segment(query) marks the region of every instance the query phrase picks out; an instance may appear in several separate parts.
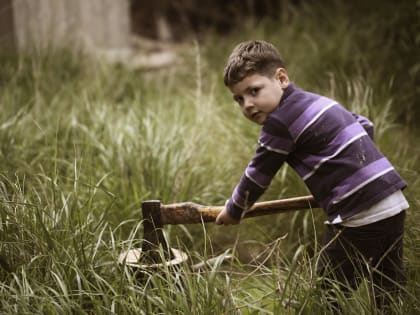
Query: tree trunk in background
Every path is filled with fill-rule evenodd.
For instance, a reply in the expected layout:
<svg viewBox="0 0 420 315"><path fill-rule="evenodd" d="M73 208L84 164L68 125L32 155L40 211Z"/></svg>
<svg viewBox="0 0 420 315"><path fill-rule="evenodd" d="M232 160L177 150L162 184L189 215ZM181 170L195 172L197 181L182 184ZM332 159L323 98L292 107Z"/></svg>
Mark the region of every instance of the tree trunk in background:
<svg viewBox="0 0 420 315"><path fill-rule="evenodd" d="M14 28L14 24L12 6L12 0L0 0L0 50L12 50L15 46Z"/></svg>
<svg viewBox="0 0 420 315"><path fill-rule="evenodd" d="M30 49L41 49L47 47L78 47L99 49L122 49L130 46L130 37L131 33L165 42L184 39L209 27L219 30L223 33L232 28L246 16L251 16L257 18L269 15L275 16L284 0L233 0L229 1L221 0L179 0L175 1L165 0L146 1L142 0L0 0L0 49L13 48L20 51Z"/></svg>
<svg viewBox="0 0 420 315"><path fill-rule="evenodd" d="M2 46L15 45L18 50L39 49L50 47L81 47L90 49L119 49L129 47L130 27L129 0L1 0L1 14L0 33L4 39Z"/></svg>

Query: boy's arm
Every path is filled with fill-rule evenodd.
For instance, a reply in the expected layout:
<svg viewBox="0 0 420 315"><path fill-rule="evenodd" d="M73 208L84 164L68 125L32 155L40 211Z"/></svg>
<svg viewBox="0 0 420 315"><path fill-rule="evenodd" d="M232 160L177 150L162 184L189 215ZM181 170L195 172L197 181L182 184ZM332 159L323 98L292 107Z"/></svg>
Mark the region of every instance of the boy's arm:
<svg viewBox="0 0 420 315"><path fill-rule="evenodd" d="M253 205L264 192L271 182L272 179L286 159L287 158L287 154L280 153L269 150L261 145L257 150L256 154L247 167L238 184L235 188L231 198L226 203L224 211L222 211L216 220L216 224L232 224L239 223L240 220L245 211L252 207Z"/></svg>
<svg viewBox="0 0 420 315"><path fill-rule="evenodd" d="M372 122L367 118L361 115L355 114L357 113L351 113L362 126L366 131L371 139L374 140L374 126Z"/></svg>
<svg viewBox="0 0 420 315"><path fill-rule="evenodd" d="M271 119L267 118L258 140L259 145L253 158L247 167L238 184L235 188L231 197L227 202L225 208L219 215L216 220L216 224L230 224L239 223L246 210L252 207L257 200L264 192L279 169L288 157L289 153L295 150L295 144L286 125L278 119Z"/></svg>

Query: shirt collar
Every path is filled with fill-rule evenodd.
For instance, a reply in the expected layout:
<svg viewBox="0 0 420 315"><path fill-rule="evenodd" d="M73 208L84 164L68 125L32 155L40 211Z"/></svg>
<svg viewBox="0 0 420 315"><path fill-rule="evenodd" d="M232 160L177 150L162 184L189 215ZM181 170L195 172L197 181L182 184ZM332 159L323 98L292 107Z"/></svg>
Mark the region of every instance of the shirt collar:
<svg viewBox="0 0 420 315"><path fill-rule="evenodd" d="M290 82L288 86L284 89L284 92L281 99L280 104L281 105L284 101L291 93L297 89L294 83L292 82Z"/></svg>

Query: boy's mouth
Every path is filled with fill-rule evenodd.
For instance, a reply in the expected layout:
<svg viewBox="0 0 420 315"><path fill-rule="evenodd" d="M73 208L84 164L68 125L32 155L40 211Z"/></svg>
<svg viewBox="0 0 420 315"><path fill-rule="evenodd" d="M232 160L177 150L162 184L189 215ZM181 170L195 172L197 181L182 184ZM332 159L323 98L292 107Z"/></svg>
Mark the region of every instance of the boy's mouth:
<svg viewBox="0 0 420 315"><path fill-rule="evenodd" d="M251 116L252 119L256 119L260 113L259 111L252 113Z"/></svg>

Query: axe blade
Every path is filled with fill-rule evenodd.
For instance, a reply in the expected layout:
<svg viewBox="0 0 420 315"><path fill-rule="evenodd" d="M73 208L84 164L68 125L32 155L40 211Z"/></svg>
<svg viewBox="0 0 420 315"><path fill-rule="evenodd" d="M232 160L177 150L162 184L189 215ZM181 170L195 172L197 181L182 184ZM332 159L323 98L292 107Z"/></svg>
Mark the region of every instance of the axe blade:
<svg viewBox="0 0 420 315"><path fill-rule="evenodd" d="M172 254L169 248L163 233L163 225L161 215L161 202L158 200L149 200L142 202L142 208L143 222L144 232L142 246L142 256L145 256L146 259L150 259L155 262L161 260L159 252L160 245L162 247L164 255L166 259L172 259Z"/></svg>

